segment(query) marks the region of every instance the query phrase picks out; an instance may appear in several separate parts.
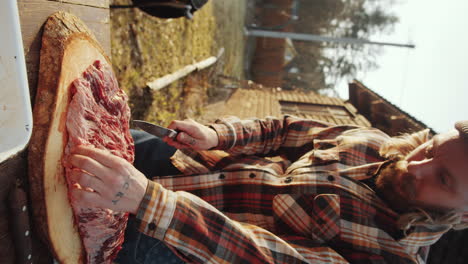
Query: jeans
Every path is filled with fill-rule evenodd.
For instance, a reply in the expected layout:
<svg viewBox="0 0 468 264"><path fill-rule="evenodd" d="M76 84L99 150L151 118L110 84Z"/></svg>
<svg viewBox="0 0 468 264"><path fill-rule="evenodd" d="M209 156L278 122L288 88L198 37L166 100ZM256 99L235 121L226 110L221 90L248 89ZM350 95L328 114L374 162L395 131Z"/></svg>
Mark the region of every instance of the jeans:
<svg viewBox="0 0 468 264"><path fill-rule="evenodd" d="M133 218L129 218L129 220L125 234L125 240L122 246L122 248L114 262L121 264L133 263L140 264L183 264L184 262L177 257L165 244L165 243L157 239L145 235L139 232Z"/></svg>
<svg viewBox="0 0 468 264"><path fill-rule="evenodd" d="M125 240L115 262L123 264L129 263L146 264L160 263L175 264L184 263L160 240L144 235L137 230L137 225L135 222L134 216L130 216L125 233ZM130 130L135 143L135 159L134 166L144 174L148 178L152 178L156 176L179 175L180 171L175 168L170 161L170 157L175 153L176 149L168 145L159 138L142 131Z"/></svg>
<svg viewBox="0 0 468 264"><path fill-rule="evenodd" d="M182 174L179 170L172 165L170 158L177 150L173 147L168 145L159 138L143 131L131 130L131 134L134 140L135 146L135 157L134 166L144 174L148 179L157 176L164 176Z"/></svg>

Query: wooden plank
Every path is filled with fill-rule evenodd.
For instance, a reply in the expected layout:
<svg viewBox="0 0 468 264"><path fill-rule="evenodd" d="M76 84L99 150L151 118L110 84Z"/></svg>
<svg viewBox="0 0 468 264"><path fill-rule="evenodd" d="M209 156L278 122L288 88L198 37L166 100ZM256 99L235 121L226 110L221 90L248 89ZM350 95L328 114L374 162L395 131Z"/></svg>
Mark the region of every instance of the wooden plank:
<svg viewBox="0 0 468 264"><path fill-rule="evenodd" d="M61 166L63 151L67 141L67 135L61 128L65 120L60 116L67 111L69 100L69 85L78 77L96 60L100 60L102 64L110 63L103 55L103 51L94 38L90 37L90 32L81 20L69 13L61 12L55 14L44 27L43 42L39 73L39 81L37 89L37 98L33 113L34 121L34 128L29 147L29 153L28 158L30 171L29 172L30 194L32 199L34 220L42 238L48 241L51 249L55 254L57 261L61 263L81 263L85 253L76 225L62 219L73 219L73 211L67 199L68 195L63 166Z"/></svg>
<svg viewBox="0 0 468 264"><path fill-rule="evenodd" d="M335 97L330 97L330 98L335 105L342 105L344 104L343 100L340 99Z"/></svg>
<svg viewBox="0 0 468 264"><path fill-rule="evenodd" d="M269 114L272 116L277 116L277 105L275 103L277 102L276 99L275 95L273 91L272 90L269 94L269 105L268 103L269 110Z"/></svg>
<svg viewBox="0 0 468 264"><path fill-rule="evenodd" d="M75 4L44 0L17 0L18 7L27 69L30 93L33 103L36 91L39 67L39 60L41 44L43 25L49 16L58 11L65 11L74 14L84 21L87 26L91 29L109 57L111 53L110 28L109 10L107 8L86 6L81 4ZM51 257L49 252L41 240L37 239L35 227L32 226L33 251L32 256L33 263L51 263ZM21 159L21 165L12 171L12 175L22 175L26 173L27 162L26 158L22 155L17 157ZM27 249L21 248L16 248L16 252L17 256L30 254L32 252L26 252ZM109 0L96 0L96 3L102 3ZM17 259L17 263L25 263L19 257ZM85 2L92 2L90 0Z"/></svg>
<svg viewBox="0 0 468 264"><path fill-rule="evenodd" d="M358 114L356 118L357 119L359 120L360 124L360 125L368 127L372 126L372 124L363 116L364 115Z"/></svg>
<svg viewBox="0 0 468 264"><path fill-rule="evenodd" d="M95 7L108 8L109 6L109 0L48 0L51 1L59 2L64 3L68 3L82 5Z"/></svg>
<svg viewBox="0 0 468 264"><path fill-rule="evenodd" d="M263 101L263 108L262 106L263 111L263 115L264 117L269 116L271 116L271 112L269 107L270 101L270 95L271 91L269 90L265 91L264 91L261 99L259 98L260 101Z"/></svg>
<svg viewBox="0 0 468 264"><path fill-rule="evenodd" d="M272 111L272 115L276 117L280 117L282 116L281 111L281 107L279 103L279 97L277 92L275 90L272 94L271 103Z"/></svg>
<svg viewBox="0 0 468 264"><path fill-rule="evenodd" d="M159 90L180 79L186 76L192 72L196 70L198 71L206 68L212 65L217 61L217 57L212 56L208 58L198 62L188 65L174 72L146 83L146 84L151 90L155 91Z"/></svg>
<svg viewBox="0 0 468 264"><path fill-rule="evenodd" d="M355 114L359 113L358 112L358 111L354 106L354 105L348 102L343 102L343 104L348 110L349 111Z"/></svg>
<svg viewBox="0 0 468 264"><path fill-rule="evenodd" d="M91 30L103 48L107 56L111 56L110 23L109 10L105 8L101 8L44 0L18 0L18 4L25 56L28 75L28 79L30 92L33 102L36 91L39 63L39 59L41 43L43 24L49 16L58 11L65 11L73 14L80 18Z"/></svg>

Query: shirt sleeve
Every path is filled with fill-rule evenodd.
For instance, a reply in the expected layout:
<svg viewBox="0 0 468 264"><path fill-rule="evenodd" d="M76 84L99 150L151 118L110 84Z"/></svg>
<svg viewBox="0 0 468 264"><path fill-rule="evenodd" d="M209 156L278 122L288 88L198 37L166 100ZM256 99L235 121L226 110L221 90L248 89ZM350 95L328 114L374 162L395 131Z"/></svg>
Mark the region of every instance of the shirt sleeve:
<svg viewBox="0 0 468 264"><path fill-rule="evenodd" d="M186 192L174 192L166 189L156 182L150 181L147 190L136 217L141 221L139 230L145 234L163 241L171 247L186 261L192 263L349 263L331 248L317 243L307 238L293 235L287 236L278 236L260 227L234 221L212 206L198 197Z"/></svg>
<svg viewBox="0 0 468 264"><path fill-rule="evenodd" d="M274 118L242 120L235 117L230 117L218 120L210 126L217 132L219 139L219 143L216 149L224 150L233 155L239 155L243 154L250 155L267 155L287 154L297 153L302 148L310 150L313 143L313 139L319 138L324 139L334 138L343 131L357 127L351 126L333 126L325 122L308 119L303 119L291 116L285 116L281 119Z"/></svg>

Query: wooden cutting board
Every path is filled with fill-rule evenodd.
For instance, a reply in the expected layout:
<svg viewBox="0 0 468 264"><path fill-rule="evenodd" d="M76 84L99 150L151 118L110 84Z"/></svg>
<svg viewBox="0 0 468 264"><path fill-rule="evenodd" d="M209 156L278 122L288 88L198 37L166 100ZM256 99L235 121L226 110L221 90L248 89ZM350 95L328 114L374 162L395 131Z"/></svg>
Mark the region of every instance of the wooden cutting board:
<svg viewBox="0 0 468 264"><path fill-rule="evenodd" d="M110 60L104 54L103 50L89 29L76 17L66 12L58 12L48 18L44 28L40 58L38 84L35 103L33 111L33 132L29 147L28 166L30 185L30 191L33 208L34 221L40 236L49 246L57 261L61 263L82 263L85 259L85 254L77 228L74 224L73 213L69 201L62 158L67 141L67 135L65 123L68 104L70 100L69 87L73 80L77 79L96 59L110 64Z"/></svg>

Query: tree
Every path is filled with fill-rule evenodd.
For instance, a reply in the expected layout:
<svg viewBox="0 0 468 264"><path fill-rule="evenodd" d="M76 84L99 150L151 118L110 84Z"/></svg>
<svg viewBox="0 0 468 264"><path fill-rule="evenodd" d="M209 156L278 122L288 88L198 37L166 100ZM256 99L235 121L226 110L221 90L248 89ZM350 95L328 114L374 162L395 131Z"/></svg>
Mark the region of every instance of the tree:
<svg viewBox="0 0 468 264"><path fill-rule="evenodd" d="M388 10L396 3L392 0L384 1L378 0L299 0L298 20L294 25L294 32L325 35L336 37L368 39L372 35L379 33L386 33L392 31L394 25L399 19ZM382 51L381 46L332 43L317 43L294 41L296 49L300 55L289 63L284 70L290 74L292 70L297 73L301 73L306 77L288 79L290 86L300 86L306 89L332 89L338 81L344 78L353 78L357 71L367 71L377 68L376 58ZM317 85L317 80L305 81L313 76L324 82L322 87L307 85L309 83Z"/></svg>

